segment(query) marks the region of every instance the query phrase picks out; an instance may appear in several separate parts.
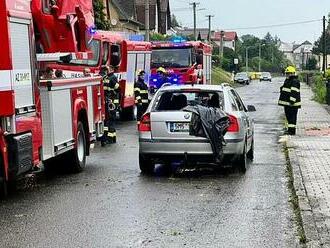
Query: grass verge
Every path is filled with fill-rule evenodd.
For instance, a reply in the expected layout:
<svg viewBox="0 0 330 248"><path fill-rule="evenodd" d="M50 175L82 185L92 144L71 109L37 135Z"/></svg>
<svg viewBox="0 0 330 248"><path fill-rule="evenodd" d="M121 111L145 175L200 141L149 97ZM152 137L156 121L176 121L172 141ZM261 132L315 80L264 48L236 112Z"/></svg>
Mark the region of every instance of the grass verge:
<svg viewBox="0 0 330 248"><path fill-rule="evenodd" d="M231 74L219 68L214 67L212 70L212 81L214 84L231 83L232 83L231 78Z"/></svg>
<svg viewBox="0 0 330 248"><path fill-rule="evenodd" d="M294 186L294 178L292 165L290 161L289 155L289 151L285 143L284 148L285 155L286 161L286 172L288 179L288 186L290 195L290 199L289 201L291 204L293 208L294 214L294 218L296 222L297 226L297 230L300 244L305 245L307 241L305 231L303 225L303 221L299 204L299 199Z"/></svg>

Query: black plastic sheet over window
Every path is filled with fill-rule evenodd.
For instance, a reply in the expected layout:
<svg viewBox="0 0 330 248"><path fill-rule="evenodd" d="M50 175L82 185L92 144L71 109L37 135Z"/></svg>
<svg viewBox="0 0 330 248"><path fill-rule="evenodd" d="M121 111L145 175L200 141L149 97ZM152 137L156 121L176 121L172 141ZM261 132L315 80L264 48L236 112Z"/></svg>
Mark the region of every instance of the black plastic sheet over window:
<svg viewBox="0 0 330 248"><path fill-rule="evenodd" d="M223 155L223 147L225 144L224 136L226 133L229 126L229 118L226 113L219 108L210 107L206 107L199 105L194 106L188 106L183 110L192 113L192 117L190 125L190 135L201 137L204 137L209 139L216 162L221 162Z"/></svg>

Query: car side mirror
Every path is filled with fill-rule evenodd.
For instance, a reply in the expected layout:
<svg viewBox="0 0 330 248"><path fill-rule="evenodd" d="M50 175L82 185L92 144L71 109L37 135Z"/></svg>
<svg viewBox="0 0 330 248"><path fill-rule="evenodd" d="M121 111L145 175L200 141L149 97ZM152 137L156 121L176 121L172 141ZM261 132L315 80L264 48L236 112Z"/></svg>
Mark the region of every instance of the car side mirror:
<svg viewBox="0 0 330 248"><path fill-rule="evenodd" d="M247 106L248 112L256 112L256 110L255 106L251 105L249 105Z"/></svg>

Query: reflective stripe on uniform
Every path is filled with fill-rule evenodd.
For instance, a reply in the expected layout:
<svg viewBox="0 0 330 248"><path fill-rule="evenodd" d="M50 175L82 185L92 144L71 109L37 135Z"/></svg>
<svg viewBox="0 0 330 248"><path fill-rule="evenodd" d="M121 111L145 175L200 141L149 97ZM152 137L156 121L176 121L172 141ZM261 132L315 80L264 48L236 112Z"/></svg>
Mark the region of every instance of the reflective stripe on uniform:
<svg viewBox="0 0 330 248"><path fill-rule="evenodd" d="M108 131L109 130L108 127L104 127L104 131Z"/></svg>
<svg viewBox="0 0 330 248"><path fill-rule="evenodd" d="M117 99L113 100L114 105L115 104L118 104L120 102L118 101L120 100Z"/></svg>
<svg viewBox="0 0 330 248"><path fill-rule="evenodd" d="M296 102L296 98L292 97L290 97L290 101Z"/></svg>
<svg viewBox="0 0 330 248"><path fill-rule="evenodd" d="M290 103L289 102L285 102L285 101L280 100L279 99L278 104L283 105L290 106Z"/></svg>
<svg viewBox="0 0 330 248"><path fill-rule="evenodd" d="M288 128L296 128L296 125L292 124L288 124Z"/></svg>
<svg viewBox="0 0 330 248"><path fill-rule="evenodd" d="M118 89L119 88L119 84L117 82L114 87L114 89Z"/></svg>
<svg viewBox="0 0 330 248"><path fill-rule="evenodd" d="M107 91L109 87L105 86L102 88L106 91Z"/></svg>
<svg viewBox="0 0 330 248"><path fill-rule="evenodd" d="M108 135L108 137L116 137L116 132L111 132L113 133L109 132Z"/></svg>
<svg viewBox="0 0 330 248"><path fill-rule="evenodd" d="M134 91L136 91L140 92L140 88L134 88Z"/></svg>
<svg viewBox="0 0 330 248"><path fill-rule="evenodd" d="M289 92L290 94L291 90L290 88L284 88L283 86L282 91L287 92Z"/></svg>
<svg viewBox="0 0 330 248"><path fill-rule="evenodd" d="M148 99L142 99L142 103L149 103Z"/></svg>
<svg viewBox="0 0 330 248"><path fill-rule="evenodd" d="M301 102L297 102L292 105L297 107L300 106L301 106Z"/></svg>
<svg viewBox="0 0 330 248"><path fill-rule="evenodd" d="M143 94L147 94L148 92L148 90L140 90L140 93Z"/></svg>
<svg viewBox="0 0 330 248"><path fill-rule="evenodd" d="M141 100L141 96L137 96L136 99L137 100Z"/></svg>
<svg viewBox="0 0 330 248"><path fill-rule="evenodd" d="M291 91L301 92L300 91L299 89L295 87L291 87Z"/></svg>

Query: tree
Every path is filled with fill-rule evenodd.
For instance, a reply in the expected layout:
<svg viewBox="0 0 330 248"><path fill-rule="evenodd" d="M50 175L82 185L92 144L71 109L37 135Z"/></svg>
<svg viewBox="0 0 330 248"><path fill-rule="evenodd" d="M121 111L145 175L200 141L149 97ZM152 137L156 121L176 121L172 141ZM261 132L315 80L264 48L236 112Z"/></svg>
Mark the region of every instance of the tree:
<svg viewBox="0 0 330 248"><path fill-rule="evenodd" d="M171 27L173 28L177 27L181 27L180 23L178 22L177 18L173 13L171 16Z"/></svg>
<svg viewBox="0 0 330 248"><path fill-rule="evenodd" d="M316 70L317 68L317 63L318 63L315 57L312 57L307 60L306 69L309 70Z"/></svg>
<svg viewBox="0 0 330 248"><path fill-rule="evenodd" d="M105 7L103 1L101 0L93 0L93 7L94 11L95 25L97 29L106 30L108 30L110 27L109 23L106 19L106 17L104 11Z"/></svg>

